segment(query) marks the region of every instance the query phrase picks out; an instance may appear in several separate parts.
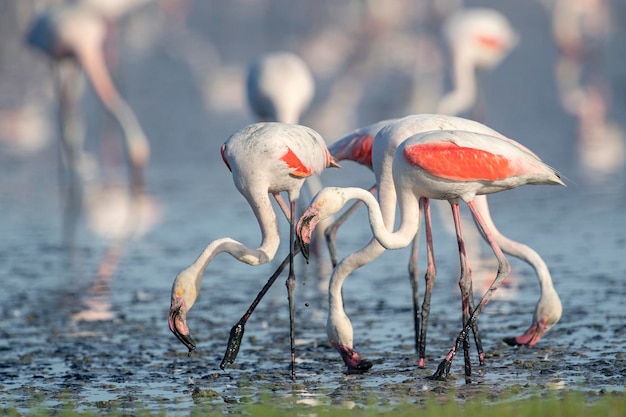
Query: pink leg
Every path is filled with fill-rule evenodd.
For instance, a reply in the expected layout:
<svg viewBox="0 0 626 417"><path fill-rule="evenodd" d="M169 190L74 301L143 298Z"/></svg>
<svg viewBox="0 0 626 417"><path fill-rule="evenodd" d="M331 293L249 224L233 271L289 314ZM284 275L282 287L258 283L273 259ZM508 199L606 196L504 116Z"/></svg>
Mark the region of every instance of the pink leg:
<svg viewBox="0 0 626 417"><path fill-rule="evenodd" d="M419 200L424 213L427 248L427 270L425 276L425 292L421 312L421 329L418 342L418 366L423 368L425 365L425 360L426 338L430 308L431 295L435 280L436 274L436 267L434 257L434 250L432 236L432 228L429 199L423 198ZM417 253L415 257L417 261ZM419 238L416 235L416 240Z"/></svg>
<svg viewBox="0 0 626 417"><path fill-rule="evenodd" d="M286 203L284 199L281 194L277 192L273 192L272 194L274 197L275 201L276 201L283 212L287 220L290 221L291 217L291 214L289 206Z"/></svg>
<svg viewBox="0 0 626 417"><path fill-rule="evenodd" d="M455 343L445 358L439 365L437 370L431 378L439 380L445 380L449 373L451 364L461 343L467 338L473 324L475 324L479 315L500 285L510 272L511 268L501 249L495 241L493 236L472 201L467 203L473 215L475 220L492 249L498 261L498 268L497 275L490 287L486 292L478 305L473 311L469 319L458 336ZM467 375L466 382L469 382Z"/></svg>
<svg viewBox="0 0 626 417"><path fill-rule="evenodd" d="M459 285L461 293L462 303L462 323L464 327L467 325L470 315L471 276L471 270L466 252L462 233L459 204L456 202L451 205L455 227L460 259L461 273L459 281ZM466 378L471 376L471 365L469 341L466 337L463 341L465 368L465 372Z"/></svg>

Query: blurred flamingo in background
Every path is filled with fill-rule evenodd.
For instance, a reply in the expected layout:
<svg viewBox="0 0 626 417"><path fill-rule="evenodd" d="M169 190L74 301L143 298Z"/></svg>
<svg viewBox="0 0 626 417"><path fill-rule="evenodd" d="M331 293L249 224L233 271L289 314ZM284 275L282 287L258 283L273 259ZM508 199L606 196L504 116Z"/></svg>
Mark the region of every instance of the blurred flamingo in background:
<svg viewBox="0 0 626 417"><path fill-rule="evenodd" d="M564 185L557 173L519 143L504 137L458 130L438 130L421 133L404 140L396 147L393 140L404 129L407 119L383 128L378 137L383 139L388 135L389 140L374 141L373 163L376 168L379 158L386 159L389 165L390 149L394 149L391 177L379 182L379 193L389 190L391 199L379 195L379 202L365 189L326 187L318 194L297 224L296 233L301 242L303 253L307 254L307 244L318 221L341 210L350 199L360 199L367 205L371 229L380 247L367 246L380 253L385 249L397 249L409 246L419 231L418 200L426 198L448 200L451 204L458 242L461 267L461 286L470 282L470 269L462 234L459 207L459 199L466 202L482 232L492 248L498 260L498 275L479 304L463 322L463 329L451 350L434 375L433 379L446 379L453 359L462 342L464 346L466 382L470 382L471 370L467 338L480 313L510 271L509 264L474 204L475 196L511 189L526 184ZM367 370L372 364L362 359L353 348L352 325L344 310L341 288L344 278L334 273L330 281L328 335L333 345L341 354L346 364L352 369ZM402 221L396 230L392 232L395 207L395 193L397 193ZM355 254L356 258L362 256L367 247Z"/></svg>
<svg viewBox="0 0 626 417"><path fill-rule="evenodd" d="M275 121L283 123L298 124L302 115L308 108L313 99L315 91L315 84L313 76L308 66L298 55L283 51L264 54L250 65L247 78L247 96L250 107L257 117L262 121Z"/></svg>
<svg viewBox="0 0 626 417"><path fill-rule="evenodd" d="M476 69L483 69L489 70L495 68L505 58L518 42L518 36L506 17L496 9L480 8L469 8L459 10L447 19L443 28L443 35L450 51L453 76L453 89L441 98L436 109L437 113L452 115L460 115L468 111L476 104L478 84L476 78Z"/></svg>
<svg viewBox="0 0 626 417"><path fill-rule="evenodd" d="M456 129L483 133L499 137L507 141L511 140L496 131L478 122L451 116L421 114L398 119L385 120L359 129L330 145L329 150L337 160L352 160L373 169L376 175L377 183L370 190L376 189L377 185L384 184L384 188L379 188L378 197L386 224L393 228L396 201L391 172L391 161L397 147L411 135L433 130ZM533 266L540 282L541 294L534 313L531 326L524 335L532 335L532 346L560 319L562 311L561 302L554 288L550 273L544 261L532 248L508 238L500 233L491 218L486 196L478 195L475 200L475 206L492 232L494 238L503 251L521 259ZM423 368L425 361L425 345L431 293L435 277L435 271L431 241L427 246L429 263L425 277L426 287L423 304L420 311L417 289L417 248L418 236L415 237L409 261L409 275L412 286L415 332L415 344L418 355L418 365ZM336 267L331 278L335 285L341 287L343 280L356 269L371 262L382 253L384 249L373 238L366 247L353 254L349 255L337 264L335 251L333 263ZM465 316L471 305L471 287L461 286ZM531 339L520 336L506 339L509 344L528 344ZM385 149L384 155L373 161L372 150L374 142L378 142L379 149ZM359 199L335 222L340 224L358 207ZM334 249L335 223L328 229L329 247ZM430 219L425 210L427 241L430 234ZM475 332L481 363L483 362L482 347L479 338ZM345 338L352 340L351 334ZM463 281L463 285L472 284ZM383 133L377 135L382 128Z"/></svg>
<svg viewBox="0 0 626 417"><path fill-rule="evenodd" d="M559 50L559 54L555 68L555 78L563 108L578 119L578 140L576 145L581 169L585 179L593 183L606 182L609 177L623 171L626 164L626 134L622 126L615 122L611 114L611 91L604 63L606 62L605 52L613 24L611 20L613 16L611 2L604 0L588 1L574 0L555 0L552 6L552 29L554 38Z"/></svg>
<svg viewBox="0 0 626 417"><path fill-rule="evenodd" d="M129 167L130 186L131 192L142 192L146 189L144 173L149 158L150 148L149 143L134 113L118 92L107 69L102 48L107 34L107 24L103 17L89 6L79 2L74 4L61 4L51 6L35 17L27 35L28 44L46 53L53 61L57 82L60 106L61 152L62 162L68 172L68 186L66 228L68 223L73 223L80 204L80 186L81 178L89 168L83 149L83 139L77 109L79 91L78 68L84 71L103 105L119 124L124 134L125 151Z"/></svg>
<svg viewBox="0 0 626 417"><path fill-rule="evenodd" d="M280 241L276 216L268 194L274 196L290 223L289 275L287 281L290 315L291 356L292 376L295 379L294 310L293 292L295 285L295 276L293 268L293 257L296 252L294 245L295 205L305 179L312 175L321 173L326 167L339 167L328 151L322 137L312 129L298 125L269 122L250 125L233 134L222 146L222 154L224 161L233 174L233 180L237 188L246 199L253 211L261 229L262 241L258 249L251 249L241 243L230 238L216 239L208 245L193 264L178 274L172 286L169 328L190 351L196 348L187 325L186 315L198 297L205 270L213 258L223 252L228 253L241 262L254 266L270 262L276 254ZM248 313L233 328L228 348L221 367L233 362L238 352ZM279 193L286 192L290 203L288 207Z"/></svg>

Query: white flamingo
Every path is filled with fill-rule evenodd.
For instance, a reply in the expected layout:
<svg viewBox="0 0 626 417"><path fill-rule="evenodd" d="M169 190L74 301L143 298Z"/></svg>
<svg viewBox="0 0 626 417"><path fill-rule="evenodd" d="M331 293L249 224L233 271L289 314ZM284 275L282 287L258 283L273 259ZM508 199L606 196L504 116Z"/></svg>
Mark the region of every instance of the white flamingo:
<svg viewBox="0 0 626 417"><path fill-rule="evenodd" d="M262 237L261 245L256 249L252 249L234 239L227 237L212 241L189 267L180 272L173 282L169 318L169 328L190 351L196 348L187 325L186 315L197 299L206 268L216 255L227 252L239 261L253 266L268 263L274 258L280 243L277 221L269 195L273 194L290 222L289 276L287 282L290 312L292 375L295 379L294 313L293 294L295 283L295 275L293 269L294 244L295 206L305 179L329 167L338 166L328 151L322 137L312 129L298 125L270 122L252 124L233 134L222 146L222 154L224 161L232 173L235 186L246 199L258 221ZM247 315L233 329L237 337L232 334L228 349L221 366L232 362L238 351ZM289 200L289 207L282 198L280 192L286 192Z"/></svg>

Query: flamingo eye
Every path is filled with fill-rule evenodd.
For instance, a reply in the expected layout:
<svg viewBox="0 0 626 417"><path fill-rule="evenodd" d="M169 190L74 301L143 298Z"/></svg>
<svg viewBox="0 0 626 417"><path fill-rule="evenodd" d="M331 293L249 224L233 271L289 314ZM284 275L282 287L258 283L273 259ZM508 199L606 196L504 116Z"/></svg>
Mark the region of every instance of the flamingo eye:
<svg viewBox="0 0 626 417"><path fill-rule="evenodd" d="M178 288L175 293L177 294L175 295L179 297L182 296L183 292L182 288Z"/></svg>
<svg viewBox="0 0 626 417"><path fill-rule="evenodd" d="M317 206L319 207L322 207L324 204L324 200L321 200L317 202Z"/></svg>

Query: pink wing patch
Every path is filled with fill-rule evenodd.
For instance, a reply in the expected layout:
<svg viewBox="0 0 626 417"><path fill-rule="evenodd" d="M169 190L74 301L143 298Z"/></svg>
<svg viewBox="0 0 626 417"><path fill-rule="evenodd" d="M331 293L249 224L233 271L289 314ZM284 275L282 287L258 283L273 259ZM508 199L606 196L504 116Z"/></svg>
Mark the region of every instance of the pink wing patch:
<svg viewBox="0 0 626 417"><path fill-rule="evenodd" d="M289 168L292 169L291 175L298 177L307 177L313 174L312 173L311 170L305 165L302 162L293 151L289 148L287 148L287 152L279 159L286 163Z"/></svg>
<svg viewBox="0 0 626 417"><path fill-rule="evenodd" d="M372 147L374 136L367 134L360 134L356 133L348 140L342 140L331 145L334 157L338 160L350 160L371 168L372 164Z"/></svg>
<svg viewBox="0 0 626 417"><path fill-rule="evenodd" d="M403 156L408 163L420 168L434 176L455 181L465 181L488 180L492 181L504 179L517 174L506 157L475 148L462 147L450 142L431 143L409 146L404 149Z"/></svg>
<svg viewBox="0 0 626 417"><path fill-rule="evenodd" d="M372 146L374 137L370 135L359 135L354 147L353 148L353 160L358 163L371 168L372 166Z"/></svg>

